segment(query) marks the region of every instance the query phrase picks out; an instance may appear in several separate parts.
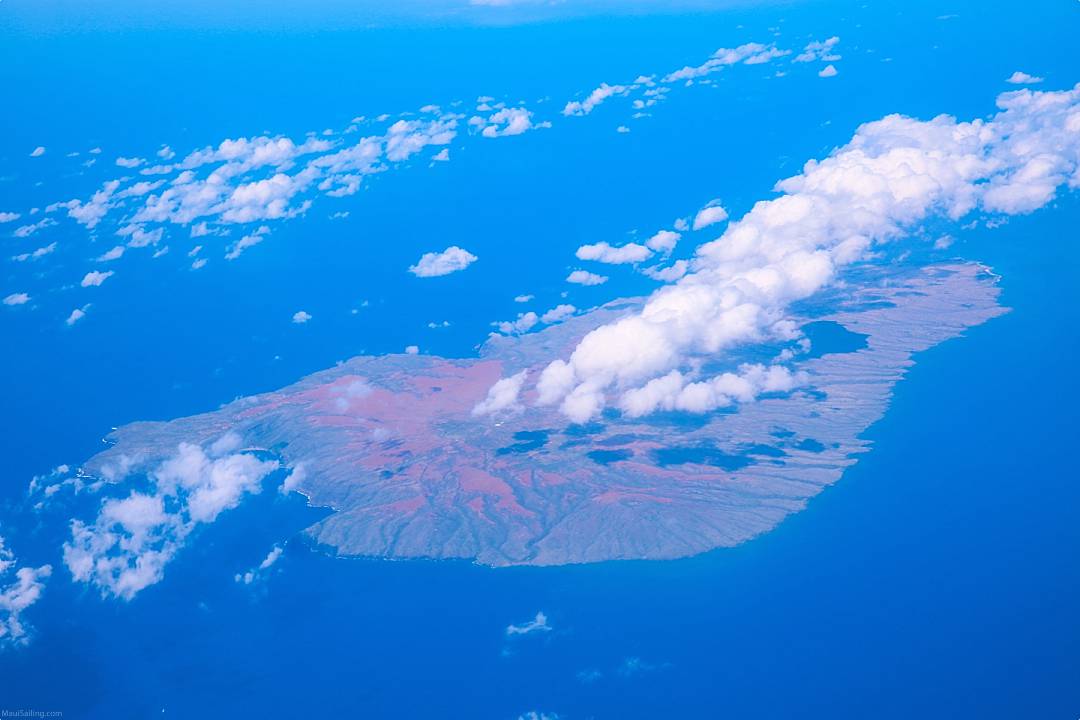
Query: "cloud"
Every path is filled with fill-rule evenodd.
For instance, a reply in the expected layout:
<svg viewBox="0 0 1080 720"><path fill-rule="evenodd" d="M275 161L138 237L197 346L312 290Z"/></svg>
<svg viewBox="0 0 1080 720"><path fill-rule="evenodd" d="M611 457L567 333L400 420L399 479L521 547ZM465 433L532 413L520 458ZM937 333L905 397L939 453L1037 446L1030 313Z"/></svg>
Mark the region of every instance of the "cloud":
<svg viewBox="0 0 1080 720"><path fill-rule="evenodd" d="M583 116L589 114L596 107L612 96L622 95L635 86L613 85L603 83L595 89L582 101L572 101L567 103L562 111L563 116Z"/></svg>
<svg viewBox="0 0 1080 720"><path fill-rule="evenodd" d="M31 152L29 156L33 158L39 157L45 154L46 150L45 146L38 146Z"/></svg>
<svg viewBox="0 0 1080 720"><path fill-rule="evenodd" d="M130 157L119 157L115 159L115 164L120 167L131 169L141 166L146 162L144 158Z"/></svg>
<svg viewBox="0 0 1080 720"><path fill-rule="evenodd" d="M709 203L697 213L693 220L692 229L696 231L708 226L725 221L728 217L728 213L720 204L720 200L714 200Z"/></svg>
<svg viewBox="0 0 1080 720"><path fill-rule="evenodd" d="M544 633L549 632L553 629L548 623L546 615L542 612L537 612L535 618L527 622L517 625L512 624L507 626L505 633L508 637L527 635L537 633Z"/></svg>
<svg viewBox="0 0 1080 720"><path fill-rule="evenodd" d="M444 148L431 157L432 161L443 162L449 161L450 157L449 148Z"/></svg>
<svg viewBox="0 0 1080 720"><path fill-rule="evenodd" d="M65 207L68 211L68 216L89 229L94 229L114 206L113 197L120 185L120 181L112 180L104 183L101 189L95 192L88 201L73 200L63 203L58 203L56 207Z"/></svg>
<svg viewBox="0 0 1080 720"><path fill-rule="evenodd" d="M688 66L664 76L664 82L691 81L715 72L725 67L740 63L752 65L766 63L776 58L789 54L789 51L778 49L774 44L748 43L733 49L725 48L718 49L709 60L698 66Z"/></svg>
<svg viewBox="0 0 1080 720"><path fill-rule="evenodd" d="M640 417L661 410L676 410L699 414L740 403L751 402L763 393L776 392L788 392L806 381L805 377L795 375L782 366L774 365L769 367L759 364L743 364L737 373L727 372L702 381L690 382L678 369L650 381L644 385L624 393L620 401L620 407L628 417Z"/></svg>
<svg viewBox="0 0 1080 720"><path fill-rule="evenodd" d="M1031 75L1021 71L1015 71L1006 81L1007 83L1014 84L1036 84L1044 82L1044 78Z"/></svg>
<svg viewBox="0 0 1080 720"><path fill-rule="evenodd" d="M835 66L829 63L825 68L818 72L818 76L823 78L827 78L834 77L838 74L838 72Z"/></svg>
<svg viewBox="0 0 1080 720"><path fill-rule="evenodd" d="M677 243L682 238L680 233L667 230L661 230L648 239L644 245L655 252L668 253L673 250Z"/></svg>
<svg viewBox="0 0 1080 720"><path fill-rule="evenodd" d="M539 321L538 315L531 311L526 313L519 313L517 317L514 321L505 321L494 323L499 332L506 335L519 334L526 332L536 325Z"/></svg>
<svg viewBox="0 0 1080 720"><path fill-rule="evenodd" d="M441 252L430 252L423 254L417 263L409 267L407 270L418 277L434 277L447 275L464 269L478 259L475 255L457 246L452 246Z"/></svg>
<svg viewBox="0 0 1080 720"><path fill-rule="evenodd" d="M226 260L233 260L237 258L247 249L261 243L264 238L270 231L269 226L263 225L250 233L242 237L237 241L231 245L225 255Z"/></svg>
<svg viewBox="0 0 1080 720"><path fill-rule="evenodd" d="M161 227L148 231L138 225L130 224L121 228L117 231L117 235L129 238L127 245L132 248L138 248L156 245L161 239L165 230Z"/></svg>
<svg viewBox="0 0 1080 720"><path fill-rule="evenodd" d="M72 311L65 321L66 326L71 326L83 318L90 306L90 304L86 304L80 308L77 308Z"/></svg>
<svg viewBox="0 0 1080 720"><path fill-rule="evenodd" d="M834 54L833 49L840 41L840 37L834 36L824 41L813 41L806 45L803 52L796 56L792 61L796 63L803 63L821 60L826 61L838 61L841 57Z"/></svg>
<svg viewBox="0 0 1080 720"><path fill-rule="evenodd" d="M25 304L29 302L31 298L26 292L19 292L10 294L3 298L3 304L9 306L16 306Z"/></svg>
<svg viewBox="0 0 1080 720"><path fill-rule="evenodd" d="M1028 213L1052 201L1060 187L1080 188L1080 85L1065 92L1016 91L998 96L999 113L990 120L959 121L946 115L923 121L894 114L860 127L850 142L820 161L808 161L802 173L776 184L781 196L757 203L740 220L729 225L720 238L699 247L690 272L677 283L657 289L639 311L589 332L566 359L555 359L540 373L536 386L538 404L556 404L569 419L583 422L601 412L613 394L617 405L641 413L652 407L708 408L741 396L738 387L767 388L786 377L771 368L745 368L732 377L692 378L695 365L705 357L715 362L729 350L750 342L794 339L795 330L786 310L792 303L810 297L832 283L841 267L873 259L875 246L901 239L928 218L940 215L954 221L976 210L1009 214Z"/></svg>
<svg viewBox="0 0 1080 720"><path fill-rule="evenodd" d="M20 226L13 232L13 236L17 238L23 238L28 237L45 228L53 226L57 224L55 220L46 217L36 223Z"/></svg>
<svg viewBox="0 0 1080 720"><path fill-rule="evenodd" d="M296 324L301 324L306 323L312 319L312 315L305 311L301 310L294 313L292 317L292 322Z"/></svg>
<svg viewBox="0 0 1080 720"><path fill-rule="evenodd" d="M29 640L30 628L22 622L22 613L39 600L45 588L45 582L51 575L52 569L50 565L44 565L36 568L28 567L20 567L16 569L16 558L6 546L4 538L0 536L0 648L4 645L24 645Z"/></svg>
<svg viewBox="0 0 1080 720"><path fill-rule="evenodd" d="M57 242L53 242L45 246L40 247L31 252L13 256L12 259L17 262L24 262L30 260L36 260L52 253L57 249Z"/></svg>
<svg viewBox="0 0 1080 720"><path fill-rule="evenodd" d="M594 273L582 270L575 270L568 275L566 281L570 283L588 286L593 286L602 284L607 282L608 278Z"/></svg>
<svg viewBox="0 0 1080 720"><path fill-rule="evenodd" d="M21 217L21 214L16 212L0 212L0 224L5 223L12 222L16 220Z"/></svg>
<svg viewBox="0 0 1080 720"><path fill-rule="evenodd" d="M99 271L90 271L82 279L80 284L83 288L100 286L103 282L113 275L114 275L114 271L107 271L103 272Z"/></svg>
<svg viewBox="0 0 1080 720"><path fill-rule="evenodd" d="M239 573L234 576L235 581L246 585L250 585L261 578L269 568L273 566L280 558L284 550L283 546L275 544L258 566L241 574Z"/></svg>
<svg viewBox="0 0 1080 720"><path fill-rule="evenodd" d="M522 371L512 376L501 379L492 385L485 399L474 406L472 412L474 416L486 415L506 410L520 407L518 403L519 394L527 375L527 371Z"/></svg>
<svg viewBox="0 0 1080 720"><path fill-rule="evenodd" d="M116 246L111 249L97 258L97 261L104 262L119 259L125 253L125 247L121 245L120 246Z"/></svg>
<svg viewBox="0 0 1080 720"><path fill-rule="evenodd" d="M519 303L525 303L529 302L534 299L535 296L530 294L522 294L524 295L519 295L514 298L514 302Z"/></svg>
<svg viewBox="0 0 1080 720"><path fill-rule="evenodd" d="M643 269L642 272L648 277L663 282L673 282L683 277L687 272L689 268L689 263L685 260L679 259L670 266L663 268L652 267Z"/></svg>
<svg viewBox="0 0 1080 720"><path fill-rule="evenodd" d="M405 347L404 352L409 355L418 355L420 351L418 345L410 345Z"/></svg>
<svg viewBox="0 0 1080 720"><path fill-rule="evenodd" d="M567 304L560 304L544 313L539 319L546 324L551 324L559 322L573 315L576 311L575 305Z"/></svg>
<svg viewBox="0 0 1080 720"><path fill-rule="evenodd" d="M221 513L237 506L246 495L260 492L262 480L279 467L277 462L260 460L251 454L234 452L240 439L226 434L207 449L181 442L175 454L159 463L147 473L148 486L142 491L133 490L125 497L102 500L95 520L90 525L76 519L71 522L71 538L63 547L64 561L76 581L89 583L99 588L102 593L130 601L138 592L164 579L164 570L198 526L214 522ZM125 478L131 468L125 468L111 480L117 482Z"/></svg>
<svg viewBox="0 0 1080 720"><path fill-rule="evenodd" d="M117 194L117 200L132 194L150 193L131 217L138 223L173 223L185 225L208 218L222 224L291 219L302 215L312 204L311 194L317 191L336 198L357 192L365 175L386 170L390 163L402 162L429 145L446 145L454 136L458 116L449 114L432 119L396 121L380 136L362 137L357 143L342 147L338 142L313 136L298 144L288 138L265 136L231 139L192 152L176 163L142 168L143 175L173 175L166 188L159 192L149 192L162 183L139 183ZM97 220L116 205L116 200L93 203L98 207Z"/></svg>
<svg viewBox="0 0 1080 720"><path fill-rule="evenodd" d="M116 193L115 197L122 199L125 198L134 198L143 196L160 187L164 184L165 180L151 181L139 181Z"/></svg>
<svg viewBox="0 0 1080 720"><path fill-rule="evenodd" d="M481 136L491 138L519 135L533 129L550 127L550 122L544 122L536 124L532 122L533 113L522 107L516 108L503 108L494 113L482 122Z"/></svg>
<svg viewBox="0 0 1080 720"><path fill-rule="evenodd" d="M619 264L638 263L650 257L652 253L646 246L634 243L629 243L625 245L616 247L604 242L580 246L576 252L576 258L583 260L588 260L610 264Z"/></svg>

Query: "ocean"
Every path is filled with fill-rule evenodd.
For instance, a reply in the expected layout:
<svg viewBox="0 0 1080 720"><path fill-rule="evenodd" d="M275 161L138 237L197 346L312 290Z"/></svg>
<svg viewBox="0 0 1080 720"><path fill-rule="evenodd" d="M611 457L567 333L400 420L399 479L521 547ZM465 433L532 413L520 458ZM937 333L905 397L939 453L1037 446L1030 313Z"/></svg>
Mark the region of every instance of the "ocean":
<svg viewBox="0 0 1080 720"><path fill-rule="evenodd" d="M81 228L65 227L55 263L26 280L42 287L34 314L4 313L0 377L6 378L0 493L3 534L25 562L55 564L44 598L25 616L36 630L29 646L0 654L0 707L59 711L72 718L218 717L513 718L532 711L566 718L1069 718L1080 713L1079 477L1073 459L1080 401L1076 381L1080 204L1074 195L997 228L952 229L955 256L987 263L1000 276L1008 314L917 356L885 418L867 432L875 446L837 483L766 535L738 547L677 561L497 569L455 563L332 559L309 549L295 534L324 512L268 489L195 536L158 584L125 603L72 583L57 554L68 530L61 522L17 511L30 476L90 457L111 427L139 419L165 419L207 410L239 396L269 390L358 353L399 352L408 344L449 356L470 354L497 320L513 319L515 294L532 293L545 308L560 303L575 246L650 234L716 197L738 218L782 177L847 140L859 123L888 113L988 115L1002 79L1019 67L1037 68L1055 90L1080 80L1069 52L1071 15L1051 2L987 11L959 2L956 19L936 20L946 11L918 2L897 16L851 3L806 3L690 16L590 18L520 26L203 32L177 26L147 34L72 29L42 37L20 28L0 30L0 80L26 107L0 144L3 204L17 207L80 195L98 182L61 175L61 158L49 156L49 182L37 187L23 147L104 147L116 154L151 154L162 141L182 150L264 130L294 135L347 124L352 115L392 112L486 94L560 104L579 90L699 60L718 46L765 38L783 17L781 42L842 35L839 82L771 77L775 68L735 68L714 87L680 89L625 135L614 131L630 114L613 101L585 119L559 118L555 127L491 143L473 141L439 168L422 161L382 174L351 200L317 205L303 221L283 224L237 263L214 259L197 274L185 262L126 257L78 327L64 328L74 291L46 289L78 280L82 261L113 246L111 237L88 244ZM469 273L422 281L404 271L422 252L459 243L481 257ZM598 288L575 288L568 301L584 307L654 286L627 271ZM1035 14L1046 32L1009 37L1007 54L985 43L989 32L1024 21ZM284 557L251 586L234 580L288 538ZM506 626L531 621L541 611L552 630L508 637ZM172 252L181 258L191 242L177 233ZM301 308L314 318L300 327L288 319Z"/></svg>

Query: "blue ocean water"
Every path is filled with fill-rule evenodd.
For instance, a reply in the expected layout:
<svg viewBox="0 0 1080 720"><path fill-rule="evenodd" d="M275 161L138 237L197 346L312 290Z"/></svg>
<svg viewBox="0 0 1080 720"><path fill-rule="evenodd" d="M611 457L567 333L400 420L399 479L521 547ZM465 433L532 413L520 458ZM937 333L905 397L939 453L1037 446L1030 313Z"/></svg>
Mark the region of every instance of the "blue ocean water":
<svg viewBox="0 0 1080 720"><path fill-rule="evenodd" d="M63 710L71 717L236 717L342 713L348 716L513 718L532 709L567 717L1069 717L1077 714L1080 573L1075 566L1080 492L1072 457L1080 397L1071 378L1078 348L1076 290L1078 201L1071 197L994 230L957 231L953 254L993 265L1011 313L919 356L885 418L869 431L875 449L804 511L753 543L682 561L494 570L462 564L331 560L293 541L266 581L250 587L232 580L322 512L266 491L200 533L157 584L126 604L72 584L61 567L29 619L37 629L32 645L0 656L0 703ZM1080 80L1070 48L1075 11L1050 2L984 12L973 3L907 5L902 13L844 3L810 3L687 16L606 17L508 27L432 26L361 30L204 33L178 26L132 32L69 29L45 36L19 26L2 31L0 82L23 101L0 146L3 204L20 207L86 193L95 184L25 164L28 147L106 147L119 154L150 154L164 141L181 150L267 129L297 135L351 118L484 94L562 100L598 84L701 60L714 48L763 37L784 18L782 38L841 34L845 57L837 83L732 72L716 88L679 91L627 136L613 132L628 113L612 103L584 121L487 144L473 143L445 166L388 172L349 203L347 221L329 221L329 205L281 228L241 262L163 272L144 258L126 258L77 329L63 328L71 293L43 293L33 314L5 314L0 374L6 380L1 495L6 508L17 506L30 476L92 455L109 427L138 419L177 417L284 384L353 354L395 352L412 343L437 354L468 355L495 321L517 313L513 295L534 292L545 306L557 304L577 244L654 231L718 196L737 218L784 176L848 138L858 123L887 113L987 115L1003 78L1018 68L1037 68L1057 88ZM460 243L482 258L469 272L424 282L403 272L423 251ZM64 238L56 262L35 279L7 267L5 280L51 287L112 244L104 237L89 249L81 236ZM30 521L3 532L29 563L53 562L65 528ZM629 273L600 288L575 289L570 300L583 306L652 287ZM553 631L507 640L503 628L529 619L546 612ZM985 40L1035 19L1039 33L1013 32L1005 53ZM302 327L287 321L301 307L315 318Z"/></svg>

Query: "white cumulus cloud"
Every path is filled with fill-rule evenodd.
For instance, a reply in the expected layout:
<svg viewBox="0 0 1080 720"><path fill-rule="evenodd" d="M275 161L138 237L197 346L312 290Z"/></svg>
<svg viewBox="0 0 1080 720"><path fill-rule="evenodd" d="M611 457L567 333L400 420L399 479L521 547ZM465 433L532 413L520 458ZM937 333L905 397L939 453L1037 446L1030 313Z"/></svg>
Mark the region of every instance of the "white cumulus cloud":
<svg viewBox="0 0 1080 720"><path fill-rule="evenodd" d="M583 245L576 250L576 258L583 260L587 260L610 264L619 264L638 263L650 257L651 253L650 249L646 246L634 243L630 243L620 246L613 246L604 241L599 243Z"/></svg>
<svg viewBox="0 0 1080 720"><path fill-rule="evenodd" d="M1005 81L1011 84L1036 84L1044 82L1044 78L1036 76L1020 71L1016 71Z"/></svg>
<svg viewBox="0 0 1080 720"><path fill-rule="evenodd" d="M83 278L79 284L83 287L95 287L99 286L103 283L110 277L114 275L114 271L89 271Z"/></svg>
<svg viewBox="0 0 1080 720"><path fill-rule="evenodd" d="M608 278L594 273L582 270L575 270L570 273L566 279L568 283L590 286L600 285L607 282Z"/></svg>
<svg viewBox="0 0 1080 720"><path fill-rule="evenodd" d="M708 226L722 222L728 218L728 213L720 204L719 200L714 200L709 203L697 213L693 220L692 229L696 231Z"/></svg>
<svg viewBox="0 0 1080 720"><path fill-rule="evenodd" d="M25 304L29 302L31 298L30 295L24 292L19 292L10 294L3 298L3 304L9 306L16 306Z"/></svg>
<svg viewBox="0 0 1080 720"><path fill-rule="evenodd" d="M849 143L822 160L807 163L802 173L777 183L778 198L759 202L717 240L699 246L691 271L679 281L656 290L639 311L589 332L566 359L554 359L540 374L536 386L539 405L557 404L567 417L578 422L593 417L608 404L611 392L623 408L674 407L709 408L739 396L736 378L692 378L693 358L715 358L738 345L770 339L792 340L793 324L785 313L791 303L811 296L832 283L841 267L873 258L874 246L904 237L933 215L956 221L975 210L1009 214L1028 213L1051 202L1061 187L1080 188L1080 86L1060 92L1015 91L998 96L999 113L991 119L962 122L945 115L924 121L895 114L861 126ZM779 370L765 369L767 379L785 379Z"/></svg>
<svg viewBox="0 0 1080 720"><path fill-rule="evenodd" d="M434 277L447 275L464 269L478 259L475 255L457 246L451 246L441 252L430 252L423 254L417 263L408 268L409 272L419 277Z"/></svg>
<svg viewBox="0 0 1080 720"><path fill-rule="evenodd" d="M45 588L45 582L51 575L52 569L50 565L44 565L36 568L30 567L17 567L16 558L6 546L4 538L0 535L0 647L12 644L19 645L24 644L29 640L30 628L22 622L22 613L39 600Z"/></svg>
<svg viewBox="0 0 1080 720"><path fill-rule="evenodd" d="M527 371L522 371L512 376L501 379L492 385L485 399L478 403L472 410L473 415L486 415L519 407L518 397L527 375Z"/></svg>
<svg viewBox="0 0 1080 720"><path fill-rule="evenodd" d="M237 506L246 495L260 492L262 480L279 467L277 463L234 451L240 443L235 435L226 435L206 449L182 442L174 454L148 471L148 488L130 491L127 496L102 500L95 520L88 524L76 519L71 522L71 538L63 547L64 561L75 580L95 585L104 594L129 600L142 590L163 580L165 568L181 549L189 536L198 526L214 522L221 513Z"/></svg>

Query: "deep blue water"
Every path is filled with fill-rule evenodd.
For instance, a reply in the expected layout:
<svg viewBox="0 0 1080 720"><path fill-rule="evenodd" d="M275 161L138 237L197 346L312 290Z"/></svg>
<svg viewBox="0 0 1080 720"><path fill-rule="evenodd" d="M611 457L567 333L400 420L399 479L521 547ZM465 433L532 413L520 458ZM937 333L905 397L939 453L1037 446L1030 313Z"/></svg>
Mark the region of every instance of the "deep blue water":
<svg viewBox="0 0 1080 720"><path fill-rule="evenodd" d="M884 420L868 431L876 446L844 478L772 532L740 547L682 561L496 571L462 564L331 560L293 542L266 582L248 587L232 580L320 513L267 491L197 536L160 583L130 603L104 601L57 570L42 602L26 615L38 632L29 648L0 655L0 706L58 709L75 718L310 716L511 718L533 709L567 718L742 717L1067 718L1080 714L1079 476L1073 455L1080 397L1076 384L1080 203L1073 197L995 230L958 231L950 253L987 262L1001 275L1008 314L919 356ZM199 412L238 396L277 387L359 352L393 352L414 341L431 353L468 354L495 320L513 317L513 295L528 291L554 306L577 244L653 231L717 196L738 216L801 162L845 141L859 122L889 113L985 115L1012 70L1032 67L1056 89L1080 80L1070 49L1076 9L1050 2L984 11L973 3L913 4L900 16L843 3L816 3L719 15L592 19L524 27L197 33L180 27L133 33L0 31L0 81L22 104L0 143L3 203L16 208L68 197L46 169L27 168L26 149L103 146L119 154L149 154L163 141L181 150L264 129L292 134L346 123L350 117L487 94L561 100L597 84L699 61L716 47L762 37L783 16L786 37L842 35L844 59L837 82L778 82L743 68L723 76L720 88L679 91L627 137L612 132L629 114L611 102L587 120L492 143L473 143L446 166L389 172L348 204L349 220L331 224L326 203L301 222L283 225L239 262L192 273L126 257L75 333L61 326L74 296L43 291L35 313L4 313L0 377L5 378L0 498L10 509L33 474L90 456L113 424ZM469 272L426 283L402 272L420 253L455 241L482 257ZM80 229L39 279L5 265L3 281L54 286L112 243L105 237L89 251ZM55 564L62 528L29 520L3 530L26 562ZM642 279L614 275L608 287L573 291L581 306L649 289ZM545 611L554 631L507 641L503 628ZM984 39L1036 21L1040 32L1010 31L1005 50ZM287 320L301 306L316 318L300 328ZM454 324L447 332L424 327L443 318ZM306 51L277 57L281 43Z"/></svg>
<svg viewBox="0 0 1080 720"><path fill-rule="evenodd" d="M1051 213L1020 220L978 239L980 256L1002 273L1009 314L919 356L885 419L868 432L876 446L842 480L772 532L740 547L676 562L627 562L564 568L491 570L458 563L334 561L293 544L268 581L253 591L230 577L256 563L285 527L298 527L316 512L269 494L229 514L183 555L164 582L129 604L106 602L62 584L51 588L37 616L48 618L30 649L0 659L8 697L37 702L47 696L77 717L143 717L164 707L170 717L330 714L370 717L510 717L529 709L556 711L563 717L1067 717L1077 703L1080 573L1072 559L1080 538L1080 492L1072 454L1080 397L1068 378L1079 342L1053 328L1080 320L1070 281L1080 264L1075 238L1060 232L1062 219L1080 219L1080 203L1070 199ZM539 609L548 614L553 633L506 642L504 627L530 619Z"/></svg>

